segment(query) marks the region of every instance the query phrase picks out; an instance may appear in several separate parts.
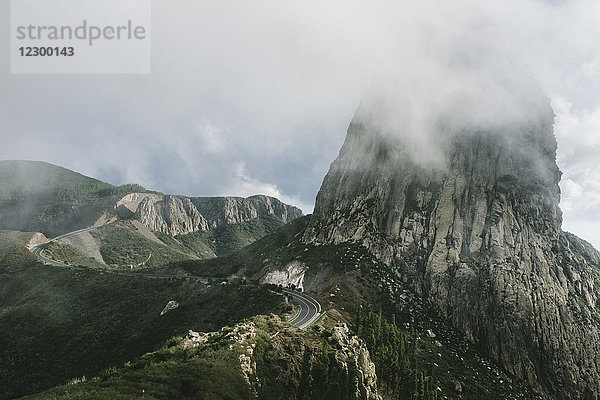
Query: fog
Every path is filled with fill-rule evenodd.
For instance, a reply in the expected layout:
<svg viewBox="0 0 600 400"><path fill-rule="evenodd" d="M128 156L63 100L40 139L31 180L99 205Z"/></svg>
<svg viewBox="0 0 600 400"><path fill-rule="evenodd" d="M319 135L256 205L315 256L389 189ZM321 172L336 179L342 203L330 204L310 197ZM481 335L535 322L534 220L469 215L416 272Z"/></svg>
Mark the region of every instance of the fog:
<svg viewBox="0 0 600 400"><path fill-rule="evenodd" d="M600 149L600 37L600 4L592 1L499 1L475 0L403 2L391 1L307 1L302 2L178 0L152 3L152 73L148 75L10 75L7 61L0 72L0 108L1 134L0 159L31 159L48 161L115 184L134 182L159 191L196 196L269 194L311 212L319 185L343 142L346 129L357 107L373 98L386 98L386 124L403 125L413 138L426 138L433 130L432 115L442 112L458 124L494 125L529 117L529 111L539 106L539 92L550 99L556 115L555 131L559 144L558 163L564 173L561 185L565 228L600 246L600 174L595 167ZM8 53L9 3L1 2L0 7L3 55Z"/></svg>

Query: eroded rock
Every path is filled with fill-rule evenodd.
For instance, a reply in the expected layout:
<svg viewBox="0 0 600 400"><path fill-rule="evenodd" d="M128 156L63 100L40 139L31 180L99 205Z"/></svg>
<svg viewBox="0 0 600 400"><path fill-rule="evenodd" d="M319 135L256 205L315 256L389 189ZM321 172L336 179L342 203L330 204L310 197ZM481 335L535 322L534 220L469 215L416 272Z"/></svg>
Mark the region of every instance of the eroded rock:
<svg viewBox="0 0 600 400"><path fill-rule="evenodd" d="M360 110L350 126L345 143L325 179L317 197L314 213L303 240L317 245L355 241L365 246L381 261L391 267L414 292L428 299L443 316L469 340L485 349L489 357L548 397L598 399L600 395L600 335L595 307L598 299L599 253L589 245L572 235L562 232L558 182L561 174L555 162L557 144L553 134L553 114L550 106L540 110L532 109L525 120L486 129L467 127L448 132L441 129L435 144L441 155L435 163L423 161L401 134L384 132Z"/></svg>

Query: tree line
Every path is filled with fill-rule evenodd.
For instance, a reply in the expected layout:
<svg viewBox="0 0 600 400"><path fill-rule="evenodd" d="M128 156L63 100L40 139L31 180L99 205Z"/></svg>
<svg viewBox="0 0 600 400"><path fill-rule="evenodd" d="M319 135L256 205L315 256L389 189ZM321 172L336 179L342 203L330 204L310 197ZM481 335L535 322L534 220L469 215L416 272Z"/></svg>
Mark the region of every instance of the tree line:
<svg viewBox="0 0 600 400"><path fill-rule="evenodd" d="M414 330L410 331L400 328L397 324L394 316L389 320L385 318L380 310L376 311L370 306L365 310L359 309L356 317L357 323L357 334L364 340L375 363L379 386L383 393L394 399L419 400L438 400L438 392L435 384L435 369L427 370L427 366L419 365L418 354L420 350L421 340Z"/></svg>

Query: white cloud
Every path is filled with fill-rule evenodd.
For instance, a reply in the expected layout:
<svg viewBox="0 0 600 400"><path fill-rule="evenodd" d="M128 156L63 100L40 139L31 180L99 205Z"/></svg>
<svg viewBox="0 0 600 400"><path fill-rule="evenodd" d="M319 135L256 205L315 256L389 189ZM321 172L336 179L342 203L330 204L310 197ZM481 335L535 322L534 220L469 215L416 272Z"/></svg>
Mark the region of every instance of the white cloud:
<svg viewBox="0 0 600 400"><path fill-rule="evenodd" d="M294 197L288 196L280 191L277 186L269 183L265 183L249 176L244 163L237 163L234 167L236 179L232 184L230 190L235 192L239 196L246 197L258 194L270 196L277 198L285 203L295 205L301 209L306 214L311 213L315 205L304 202L300 199Z"/></svg>
<svg viewBox="0 0 600 400"><path fill-rule="evenodd" d="M600 58L600 2L589 0L550 2L538 0L474 0L401 2L389 0L335 0L292 2L225 0L173 0L169 2L154 0L153 5L152 47L152 75L99 76L9 75L6 65L0 67L0 118L2 122L0 158L44 159L116 183L136 181L157 190L193 195L240 195L258 191L278 194L310 211L319 185L343 142L345 130L356 108L367 92L384 86L390 94L404 94L423 107L447 105L455 92L467 90L472 100L452 109L457 113L471 107L482 120L506 116L496 112L483 117L481 103L518 115L524 105L506 100L505 88L516 88L521 95L534 91L520 79L527 76L552 100L556 115L560 167L565 173L563 201L565 225L574 231L583 214L595 221L599 213L594 200L600 178L595 172L599 152ZM9 38L8 2L0 2L0 37ZM588 238L600 247L600 221L596 238ZM8 40L0 42L0 51L8 51ZM235 166L245 165L241 175Z"/></svg>

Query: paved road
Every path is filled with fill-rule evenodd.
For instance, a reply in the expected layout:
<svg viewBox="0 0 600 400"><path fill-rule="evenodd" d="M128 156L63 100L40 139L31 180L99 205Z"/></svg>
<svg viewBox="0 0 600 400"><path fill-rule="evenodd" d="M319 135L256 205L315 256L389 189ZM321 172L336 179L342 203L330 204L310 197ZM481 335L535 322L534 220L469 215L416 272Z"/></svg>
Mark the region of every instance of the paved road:
<svg viewBox="0 0 600 400"><path fill-rule="evenodd" d="M321 314L321 305L313 298L301 292L283 289L284 293L294 298L299 305L300 309L298 315L289 322L294 326L301 329L305 329L315 322ZM107 273L125 276L139 276L151 279L182 279L195 280L207 284L210 278L218 282L224 280L220 278L194 277L182 277L167 275L152 274L128 271L119 271L99 269L97 271L101 273ZM51 265L72 270L83 270L83 267L72 266L52 259L44 256L42 252L50 243L46 243L35 247L30 251L45 264ZM63 239L67 237L98 228L99 227L91 227L64 234L51 240Z"/></svg>
<svg viewBox="0 0 600 400"><path fill-rule="evenodd" d="M67 233L64 234L52 239L48 243L37 246L31 249L31 252L40 260L45 264L51 265L64 268L73 269L83 269L80 267L74 267L47 257L42 254L43 250L50 244L50 242L62 239L81 233L90 231L98 228L101 226L94 226L90 227Z"/></svg>
<svg viewBox="0 0 600 400"><path fill-rule="evenodd" d="M50 244L48 243L40 245L39 245L33 248L31 251L35 256L45 264L52 265L58 267L66 268L71 269L82 269L79 267L73 267L64 263L51 259L42 255L42 251Z"/></svg>
<svg viewBox="0 0 600 400"><path fill-rule="evenodd" d="M127 276L142 277L150 279L181 280L191 280L207 284L212 280L216 285L220 282L226 282L225 278L211 277L185 276L167 275L156 274L123 270L97 269L88 268L70 265L64 263L47 257L42 254L43 250L48 247L51 242L81 233L93 230L102 227L100 226L94 226L63 234L49 241L50 242L33 247L30 252L45 264L72 270L93 270L100 273L105 273L123 276Z"/></svg>
<svg viewBox="0 0 600 400"><path fill-rule="evenodd" d="M300 308L298 315L290 321L292 325L301 329L305 329L317 320L321 312L321 305L313 298L301 292L289 290L290 289L283 289L283 293L291 296L296 300Z"/></svg>
<svg viewBox="0 0 600 400"><path fill-rule="evenodd" d="M51 240L58 240L81 233L86 232L100 228L106 225L100 225L98 226L93 226L86 228L63 234Z"/></svg>

